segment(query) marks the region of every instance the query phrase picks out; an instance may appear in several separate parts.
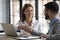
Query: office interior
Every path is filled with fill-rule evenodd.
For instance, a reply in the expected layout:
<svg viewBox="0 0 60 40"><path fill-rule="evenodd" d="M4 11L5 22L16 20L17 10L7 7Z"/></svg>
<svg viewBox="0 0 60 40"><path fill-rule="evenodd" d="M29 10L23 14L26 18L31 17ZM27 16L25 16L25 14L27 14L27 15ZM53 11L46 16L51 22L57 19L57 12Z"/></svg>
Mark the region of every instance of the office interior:
<svg viewBox="0 0 60 40"><path fill-rule="evenodd" d="M33 21L35 19L36 19L40 21L41 23L42 28L45 28L41 30L45 31L43 33L47 34L45 33L49 32L47 31L48 29L49 20L47 21L46 19L45 21L44 12L44 4L46 4L48 2L52 1L56 1L58 4L60 8L60 1L58 0L0 0L0 33L4 32L3 29L1 25L1 23L7 23L15 25L20 19L22 16L21 17L21 12L22 8L25 3L29 3L33 5L34 9ZM58 16L60 17L60 9L59 7L59 12Z"/></svg>

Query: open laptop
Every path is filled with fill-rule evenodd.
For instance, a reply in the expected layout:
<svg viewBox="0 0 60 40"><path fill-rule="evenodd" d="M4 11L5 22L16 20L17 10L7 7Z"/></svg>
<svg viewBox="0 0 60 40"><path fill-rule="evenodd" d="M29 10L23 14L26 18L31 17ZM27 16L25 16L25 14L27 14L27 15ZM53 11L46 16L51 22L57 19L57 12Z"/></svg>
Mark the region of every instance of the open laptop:
<svg viewBox="0 0 60 40"><path fill-rule="evenodd" d="M1 23L2 27L4 31L7 36L16 37L21 36L19 35L18 35L15 29L13 24L3 23Z"/></svg>

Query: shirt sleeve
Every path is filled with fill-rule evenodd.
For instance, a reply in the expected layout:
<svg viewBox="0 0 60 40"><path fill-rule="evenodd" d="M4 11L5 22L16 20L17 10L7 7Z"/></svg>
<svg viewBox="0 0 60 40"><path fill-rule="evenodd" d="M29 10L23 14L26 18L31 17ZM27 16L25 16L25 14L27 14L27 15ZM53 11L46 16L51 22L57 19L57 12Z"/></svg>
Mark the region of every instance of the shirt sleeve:
<svg viewBox="0 0 60 40"><path fill-rule="evenodd" d="M37 22L36 26L35 24L35 29L32 29L32 30L31 34L37 36L39 36L44 33L41 33L41 27L40 22Z"/></svg>
<svg viewBox="0 0 60 40"><path fill-rule="evenodd" d="M40 36L42 33L37 32L33 30L32 30L31 34L36 36Z"/></svg>
<svg viewBox="0 0 60 40"><path fill-rule="evenodd" d="M16 31L18 31L18 27L20 24L19 20L14 26Z"/></svg>
<svg viewBox="0 0 60 40"><path fill-rule="evenodd" d="M18 26L23 26L27 25L23 22L19 21L13 26L15 26L15 30L18 31L19 31ZM20 29L20 31L21 31L21 30Z"/></svg>

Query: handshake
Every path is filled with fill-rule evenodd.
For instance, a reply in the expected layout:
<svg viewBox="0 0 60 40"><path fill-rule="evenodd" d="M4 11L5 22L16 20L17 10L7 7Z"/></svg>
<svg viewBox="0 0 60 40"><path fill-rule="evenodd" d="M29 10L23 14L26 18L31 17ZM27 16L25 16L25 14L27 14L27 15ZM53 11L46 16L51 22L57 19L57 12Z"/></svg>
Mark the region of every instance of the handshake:
<svg viewBox="0 0 60 40"><path fill-rule="evenodd" d="M32 30L30 26L26 25L20 25L22 26L18 26L19 31L21 29L29 33L33 31Z"/></svg>

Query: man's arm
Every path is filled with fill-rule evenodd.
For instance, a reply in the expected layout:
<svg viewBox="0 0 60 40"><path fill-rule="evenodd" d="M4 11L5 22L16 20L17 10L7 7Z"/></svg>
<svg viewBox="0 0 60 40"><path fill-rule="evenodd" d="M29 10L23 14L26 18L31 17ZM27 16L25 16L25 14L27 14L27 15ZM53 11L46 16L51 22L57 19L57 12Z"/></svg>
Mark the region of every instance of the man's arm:
<svg viewBox="0 0 60 40"><path fill-rule="evenodd" d="M44 33L40 33L36 31L32 30L31 34L37 36L39 36L43 34Z"/></svg>
<svg viewBox="0 0 60 40"><path fill-rule="evenodd" d="M60 23L57 23L57 24L54 29L55 33L54 31L54 34L50 35L48 35L47 39L59 39L60 37Z"/></svg>

